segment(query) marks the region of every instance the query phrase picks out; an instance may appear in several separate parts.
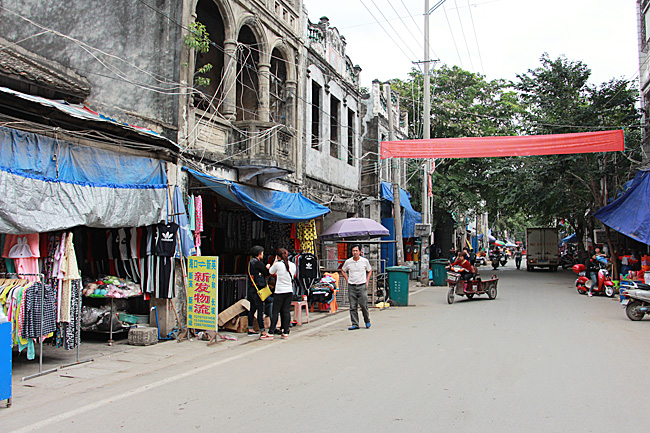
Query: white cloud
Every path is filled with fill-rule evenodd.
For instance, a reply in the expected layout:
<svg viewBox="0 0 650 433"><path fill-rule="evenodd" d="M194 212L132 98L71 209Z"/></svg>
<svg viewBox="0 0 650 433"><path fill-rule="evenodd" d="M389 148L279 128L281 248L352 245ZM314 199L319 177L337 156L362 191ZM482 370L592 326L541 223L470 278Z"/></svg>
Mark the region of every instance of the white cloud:
<svg viewBox="0 0 650 433"><path fill-rule="evenodd" d="M548 0L544 2L520 0L447 0L445 4L432 13L430 20L430 46L444 64L461 66L468 70L485 74L489 78L515 79L515 75L539 66L539 57L547 51L552 59L564 54L569 60L582 60L592 71L591 83L598 84L616 77L634 78L638 70L636 2L629 0L614 3L603 0ZM304 0L312 22L318 22L319 17L328 16L331 26L337 27L347 40L347 53L353 61L362 67L362 85L368 86L373 79L406 78L414 60L423 60L423 0L331 0L325 2L316 0ZM378 20L385 21L377 7L391 22L378 25L363 4L369 8ZM409 47L405 47L395 34L393 27ZM391 6L399 12L401 21ZM430 0L431 7L437 2Z"/></svg>

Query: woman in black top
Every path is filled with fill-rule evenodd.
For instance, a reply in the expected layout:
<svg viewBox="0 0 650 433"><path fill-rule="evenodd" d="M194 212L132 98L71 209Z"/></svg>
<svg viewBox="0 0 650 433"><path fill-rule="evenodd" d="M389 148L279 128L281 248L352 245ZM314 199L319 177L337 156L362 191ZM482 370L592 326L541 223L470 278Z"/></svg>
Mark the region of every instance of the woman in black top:
<svg viewBox="0 0 650 433"><path fill-rule="evenodd" d="M257 292L257 288L261 289L267 285L266 278L269 274L268 269L270 265L265 265L262 261L264 253L264 249L260 246L254 246L251 250L251 259L248 265L248 271L250 276L248 282L247 298L250 303L250 308L248 314L248 335L253 335L257 334L254 330L253 323L255 312L257 312L257 320L261 333L260 339L267 340L272 340L274 336L267 334L264 324L264 305Z"/></svg>

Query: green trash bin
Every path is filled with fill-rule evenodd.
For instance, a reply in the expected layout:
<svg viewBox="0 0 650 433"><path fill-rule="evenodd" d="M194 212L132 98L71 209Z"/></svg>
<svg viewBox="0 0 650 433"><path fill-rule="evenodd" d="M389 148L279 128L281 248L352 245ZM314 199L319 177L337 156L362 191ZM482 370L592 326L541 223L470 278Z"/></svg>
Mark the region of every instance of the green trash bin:
<svg viewBox="0 0 650 433"><path fill-rule="evenodd" d="M433 278L432 279L434 286L444 286L446 283L447 273L446 266L448 265L448 261L445 259L435 259L430 261L430 267L432 271Z"/></svg>
<svg viewBox="0 0 650 433"><path fill-rule="evenodd" d="M408 306L409 276L412 270L406 266L394 266L385 268L387 269L390 298L397 306Z"/></svg>

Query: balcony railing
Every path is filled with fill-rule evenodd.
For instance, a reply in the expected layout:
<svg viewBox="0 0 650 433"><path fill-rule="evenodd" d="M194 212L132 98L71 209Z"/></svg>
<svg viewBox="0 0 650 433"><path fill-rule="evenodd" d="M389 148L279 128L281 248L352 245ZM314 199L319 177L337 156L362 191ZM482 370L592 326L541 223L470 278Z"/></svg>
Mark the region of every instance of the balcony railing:
<svg viewBox="0 0 650 433"><path fill-rule="evenodd" d="M234 122L236 128L233 132L233 139L228 148L228 154L233 161L246 160L253 164L263 164L287 169L294 172L296 168L296 137L282 125L261 122L247 121L245 122Z"/></svg>

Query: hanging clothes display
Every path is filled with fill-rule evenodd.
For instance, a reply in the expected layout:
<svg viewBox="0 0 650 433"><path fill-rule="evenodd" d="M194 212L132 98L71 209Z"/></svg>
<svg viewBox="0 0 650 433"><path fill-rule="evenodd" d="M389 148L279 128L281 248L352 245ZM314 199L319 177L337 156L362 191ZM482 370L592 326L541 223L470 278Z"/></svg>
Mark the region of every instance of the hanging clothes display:
<svg viewBox="0 0 650 433"><path fill-rule="evenodd" d="M296 223L296 237L300 242L301 250L304 252L308 252L314 254L316 253L315 244L315 240L317 239L316 232L315 220L311 220L309 221Z"/></svg>
<svg viewBox="0 0 650 433"><path fill-rule="evenodd" d="M161 223L156 226L155 244L154 251L156 257L155 260L155 296L158 298L175 298L174 257L176 249L178 234L178 224L172 222L168 224Z"/></svg>

